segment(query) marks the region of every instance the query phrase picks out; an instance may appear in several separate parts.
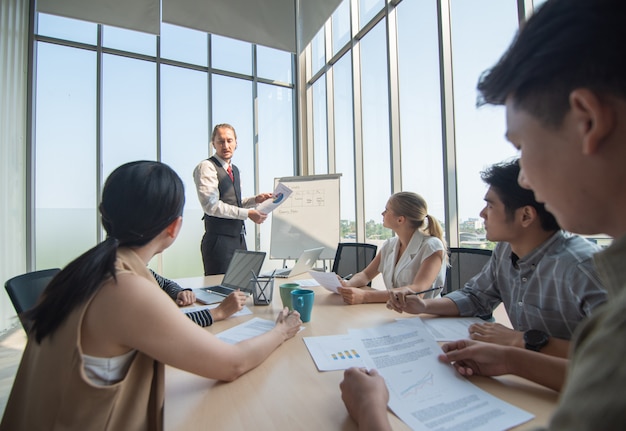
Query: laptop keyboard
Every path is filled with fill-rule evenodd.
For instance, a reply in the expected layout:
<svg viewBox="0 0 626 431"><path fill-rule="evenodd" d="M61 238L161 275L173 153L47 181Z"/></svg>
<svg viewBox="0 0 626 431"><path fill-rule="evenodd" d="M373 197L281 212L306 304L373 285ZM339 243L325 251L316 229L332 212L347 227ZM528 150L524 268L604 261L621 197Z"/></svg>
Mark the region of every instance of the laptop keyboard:
<svg viewBox="0 0 626 431"><path fill-rule="evenodd" d="M212 286L214 287L210 287L209 290L215 292L223 294L227 296L228 295L233 292L233 289L224 287L222 286Z"/></svg>

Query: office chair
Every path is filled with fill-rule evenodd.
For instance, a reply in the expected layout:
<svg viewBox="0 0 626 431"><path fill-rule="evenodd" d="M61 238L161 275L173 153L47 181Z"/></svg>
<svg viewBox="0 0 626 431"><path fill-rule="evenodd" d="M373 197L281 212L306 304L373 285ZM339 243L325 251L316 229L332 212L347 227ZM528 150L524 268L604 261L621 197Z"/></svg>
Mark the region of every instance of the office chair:
<svg viewBox="0 0 626 431"><path fill-rule="evenodd" d="M464 284L481 271L484 266L491 257L492 251L484 249L464 248L450 248L450 265L447 270L446 279L446 294L459 289L464 286ZM492 314L487 315L477 316L486 321L494 321Z"/></svg>
<svg viewBox="0 0 626 431"><path fill-rule="evenodd" d="M5 288L21 322L25 330L28 330L28 322L23 318L22 314L34 306L45 288L56 274L61 271L58 267L53 269L49 269L31 272L11 278L5 282Z"/></svg>
<svg viewBox="0 0 626 431"><path fill-rule="evenodd" d="M479 273L491 257L492 251L484 249L464 248L450 248L450 258L446 278L446 294L459 289L474 276Z"/></svg>
<svg viewBox="0 0 626 431"><path fill-rule="evenodd" d="M360 243L339 243L337 249L332 268L332 271L343 278L351 274L355 274L365 269L370 262L374 259L377 251L377 246L372 244ZM371 282L367 285L371 286Z"/></svg>

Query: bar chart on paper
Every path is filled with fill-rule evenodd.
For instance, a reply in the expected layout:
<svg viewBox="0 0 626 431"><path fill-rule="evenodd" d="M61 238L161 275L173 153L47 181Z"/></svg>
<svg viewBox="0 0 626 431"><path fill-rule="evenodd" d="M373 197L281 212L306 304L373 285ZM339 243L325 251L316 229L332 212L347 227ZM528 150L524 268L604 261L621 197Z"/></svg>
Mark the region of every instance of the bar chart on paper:
<svg viewBox="0 0 626 431"><path fill-rule="evenodd" d="M333 335L331 336L303 337L304 341L319 371L343 370L352 367L363 367L364 363L363 359L352 338L348 335Z"/></svg>

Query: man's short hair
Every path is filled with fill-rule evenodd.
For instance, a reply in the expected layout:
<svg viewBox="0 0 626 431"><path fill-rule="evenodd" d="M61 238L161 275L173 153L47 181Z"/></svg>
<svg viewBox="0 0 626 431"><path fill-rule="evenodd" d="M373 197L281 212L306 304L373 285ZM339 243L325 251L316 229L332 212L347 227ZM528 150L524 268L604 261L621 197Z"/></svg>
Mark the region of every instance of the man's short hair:
<svg viewBox="0 0 626 431"><path fill-rule="evenodd" d="M520 208L526 206L531 206L536 210L543 230L548 231L552 231L560 229L560 227L554 216L546 210L544 205L536 201L533 191L520 186L518 182L518 177L520 172L519 159L515 159L511 161L495 164L481 172L481 178L498 196L504 205L506 214L509 219L513 218L515 211Z"/></svg>
<svg viewBox="0 0 626 431"><path fill-rule="evenodd" d="M586 88L599 95L611 94L626 99L626 56L623 49L626 44L626 0L548 0L522 27L512 44L496 65L481 76L478 85L479 94L478 105L488 104L503 105L511 95L514 106L531 114L546 126L556 127L561 124L564 116L570 108L569 95L576 88Z"/></svg>

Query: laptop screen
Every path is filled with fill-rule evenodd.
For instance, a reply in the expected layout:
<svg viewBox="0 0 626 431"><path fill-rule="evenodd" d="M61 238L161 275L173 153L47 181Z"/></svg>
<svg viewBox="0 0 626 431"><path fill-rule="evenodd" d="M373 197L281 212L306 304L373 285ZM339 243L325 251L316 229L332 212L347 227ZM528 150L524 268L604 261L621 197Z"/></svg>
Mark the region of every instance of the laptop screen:
<svg viewBox="0 0 626 431"><path fill-rule="evenodd" d="M261 252L242 250L236 250L230 262L227 270L222 281L221 285L234 289L239 289L243 291L250 291L250 281L253 277L258 275L264 261L266 254L265 252Z"/></svg>

